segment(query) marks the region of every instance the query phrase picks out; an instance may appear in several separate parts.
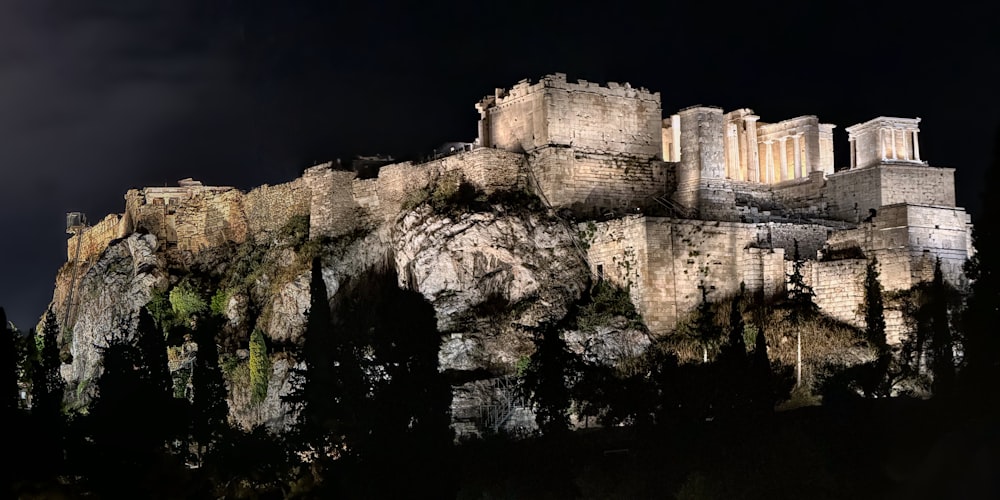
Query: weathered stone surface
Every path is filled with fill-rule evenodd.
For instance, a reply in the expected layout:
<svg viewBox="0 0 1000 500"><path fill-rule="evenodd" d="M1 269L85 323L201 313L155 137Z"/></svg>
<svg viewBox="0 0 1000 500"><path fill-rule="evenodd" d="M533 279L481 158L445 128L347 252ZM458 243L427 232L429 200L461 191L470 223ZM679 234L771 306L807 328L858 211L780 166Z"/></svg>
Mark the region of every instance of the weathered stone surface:
<svg viewBox="0 0 1000 500"><path fill-rule="evenodd" d="M574 235L566 225L543 214L501 215L490 213L463 214L455 220L431 214L428 207L407 215L401 220L399 238L395 243L396 266L400 271L401 286L418 290L435 307L440 332L463 334L462 340L452 340L446 358L470 359L459 347L480 343L485 356L495 363L511 364L524 354L529 338L521 331L562 318L587 286L589 275L585 262L574 246ZM495 321L477 321L492 313Z"/></svg>
<svg viewBox="0 0 1000 500"><path fill-rule="evenodd" d="M100 373L101 348L107 346L109 335L124 335L129 339L138 318L137 313L149 300L154 289L165 285L164 263L161 256L156 253L157 241L153 235L134 234L107 248L101 259L89 268L76 287L75 300L76 306L72 315L70 351L73 363L62 365L62 373L71 388L80 388L85 395Z"/></svg>

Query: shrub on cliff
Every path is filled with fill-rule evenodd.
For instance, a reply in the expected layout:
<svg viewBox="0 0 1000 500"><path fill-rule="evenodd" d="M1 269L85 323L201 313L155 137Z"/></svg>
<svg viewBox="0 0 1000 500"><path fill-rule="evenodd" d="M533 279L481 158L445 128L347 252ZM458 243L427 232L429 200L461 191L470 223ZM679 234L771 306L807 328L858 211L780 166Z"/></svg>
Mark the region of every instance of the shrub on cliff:
<svg viewBox="0 0 1000 500"><path fill-rule="evenodd" d="M202 297L199 291L187 280L181 282L170 291L169 296L169 300L173 311L178 318L186 320L195 316L208 310L208 305Z"/></svg>
<svg viewBox="0 0 1000 500"><path fill-rule="evenodd" d="M260 328L255 328L250 338L249 349L250 378L251 390L251 402L255 404L259 404L266 398L268 390L268 383L270 378L271 370L270 360L268 356L267 348L263 332Z"/></svg>
<svg viewBox="0 0 1000 500"><path fill-rule="evenodd" d="M615 318L622 317L628 320L627 328L645 329L640 316L636 310L627 291L602 279L593 288L590 293L590 299L581 305L576 316L576 327L582 330L594 331L596 327L610 324Z"/></svg>

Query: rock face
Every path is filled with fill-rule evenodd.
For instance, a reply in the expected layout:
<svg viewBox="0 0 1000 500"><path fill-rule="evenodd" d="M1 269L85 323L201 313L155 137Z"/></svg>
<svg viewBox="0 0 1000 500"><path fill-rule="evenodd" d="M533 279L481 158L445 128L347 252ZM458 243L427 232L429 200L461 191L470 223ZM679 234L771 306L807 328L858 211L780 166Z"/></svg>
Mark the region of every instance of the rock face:
<svg viewBox="0 0 1000 500"><path fill-rule="evenodd" d="M543 212L511 211L497 205L492 211L444 215L424 204L395 221L349 237L292 244L273 234L258 235L252 247L207 249L194 258L189 254L158 251L154 236L134 234L111 245L79 278L72 318L71 363L64 365L63 374L78 395L85 396L100 370L100 350L110 332L134 332L137 313L157 291L162 292L199 272L205 301L231 283L248 282L245 288L234 287L218 307L228 320L220 345L229 396L230 417L234 425L247 429L263 425L275 430L287 428L294 420L291 408L282 401L294 383L295 347L301 344L310 302L308 253L321 257L324 279L331 300L344 283L374 266L393 265L398 271L399 287L419 292L433 307L442 339L439 359L443 372L510 373L515 363L532 352L532 328L563 319L589 284L589 271L568 224ZM265 400L251 403L246 378L246 341L255 325L263 329L270 345L286 346L271 353L272 374ZM62 270L53 303L57 310L70 285L70 268ZM240 266L241 259L256 262L252 267ZM468 388L456 387L456 394L467 394ZM463 396L455 401L479 404Z"/></svg>
<svg viewBox="0 0 1000 500"><path fill-rule="evenodd" d="M62 372L69 388L74 389L79 396L88 396L92 388L89 383L95 380L100 373L101 348L108 345L108 336L115 333L134 331L137 318L135 313L148 302L155 287L164 285L166 279L163 257L155 252L156 238L151 235L134 234L111 245L80 279L74 294L76 320L71 329L71 337L66 339L73 362L63 365Z"/></svg>
<svg viewBox="0 0 1000 500"><path fill-rule="evenodd" d="M580 296L588 282L589 272L583 258L576 252L570 231L554 219L536 214L514 216L485 213L463 214L455 220L429 215L427 209L409 214L401 221L399 237L394 243L397 269L401 269L401 286L419 291L436 309L439 332L448 335L441 353L442 369L460 370L497 364L511 364L530 351L530 338L525 332L544 323L557 321L566 315L570 307Z"/></svg>

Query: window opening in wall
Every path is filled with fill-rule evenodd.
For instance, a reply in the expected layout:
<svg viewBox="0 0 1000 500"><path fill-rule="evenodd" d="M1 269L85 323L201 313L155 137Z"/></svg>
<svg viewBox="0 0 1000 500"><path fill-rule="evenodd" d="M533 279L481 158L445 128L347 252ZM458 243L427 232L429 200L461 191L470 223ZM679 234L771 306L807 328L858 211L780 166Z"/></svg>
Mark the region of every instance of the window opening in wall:
<svg viewBox="0 0 1000 500"><path fill-rule="evenodd" d="M600 282L604 280L604 268L603 264L597 264L596 268L596 272L599 283Z"/></svg>

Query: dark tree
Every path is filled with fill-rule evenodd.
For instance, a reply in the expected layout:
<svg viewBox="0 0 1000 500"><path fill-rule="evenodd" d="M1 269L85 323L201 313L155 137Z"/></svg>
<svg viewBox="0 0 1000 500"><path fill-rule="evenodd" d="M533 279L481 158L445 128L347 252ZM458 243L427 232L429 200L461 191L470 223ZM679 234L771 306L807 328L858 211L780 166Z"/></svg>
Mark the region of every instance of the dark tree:
<svg viewBox="0 0 1000 500"><path fill-rule="evenodd" d="M930 309L929 316L931 323L931 369L933 376L932 391L935 396L947 396L954 390L955 372L952 336L949 320L948 303L948 291L943 279L940 258L935 263L934 278L930 288L929 300L927 305Z"/></svg>
<svg viewBox="0 0 1000 500"><path fill-rule="evenodd" d="M802 379L802 325L806 320L815 316L818 311L818 306L812 301L815 295L813 289L806 284L802 272L804 261L801 257L797 240L794 240L793 263L793 272L788 277L788 291L785 306L789 311L788 319L795 328L796 332L797 351L796 370L796 386L800 386Z"/></svg>
<svg viewBox="0 0 1000 500"><path fill-rule="evenodd" d="M720 361L734 365L734 368L739 369L745 367L747 355L747 347L744 337L746 329L743 317L743 305L745 294L745 285L741 283L740 293L733 299L731 304L728 325L728 341L720 351Z"/></svg>
<svg viewBox="0 0 1000 500"><path fill-rule="evenodd" d="M895 371L892 366L892 353L889 348L886 336L886 325L884 317L883 291L879 278L878 261L874 256L867 265L864 283L864 292L865 338L876 351L876 359L872 362L865 364L861 370L860 384L867 397L885 397L890 395L893 383L896 379L904 377L908 372L905 364Z"/></svg>
<svg viewBox="0 0 1000 500"><path fill-rule="evenodd" d="M4 416L11 416L16 413L19 406L20 396L20 390L18 384L19 375L18 364L18 356L13 331L9 328L4 309L0 306L0 365L5 373L4 378L2 395Z"/></svg>
<svg viewBox="0 0 1000 500"><path fill-rule="evenodd" d="M55 411L59 411L64 394L65 382L60 373L61 362L59 347L57 341L59 333L59 326L54 312L51 308L45 313L43 328L41 332L42 344L40 355L40 366L44 382L44 386L39 394L47 400L43 405L50 405Z"/></svg>
<svg viewBox="0 0 1000 500"><path fill-rule="evenodd" d="M165 336L157 326L151 314L146 308L142 308L139 313L137 332L137 342L145 363L148 367L151 387L155 392L155 396L164 401L162 406L166 406L173 397L173 383L168 364L167 347Z"/></svg>
<svg viewBox="0 0 1000 500"><path fill-rule="evenodd" d="M959 374L967 401L990 410L997 408L996 380L1000 380L1000 338L995 329L1000 323L1000 271L997 266L1000 261L1000 231L994 222L1000 219L1000 204L995 193L1000 192L1000 128L998 126L993 164L986 174L981 196L982 204L980 220L973 228L973 243L977 253L967 262L966 273L972 283L963 323L963 338L964 364Z"/></svg>
<svg viewBox="0 0 1000 500"><path fill-rule="evenodd" d="M753 407L764 414L773 412L775 400L773 374L767 349L766 336L762 325L757 325L754 349L751 360L751 380L753 385L752 398Z"/></svg>
<svg viewBox="0 0 1000 500"><path fill-rule="evenodd" d="M338 420L337 370L349 368L338 366L336 352L337 348L332 327L332 319L326 286L322 276L321 258L317 257L312 261L310 291L311 296L303 342L300 352L305 369L296 373L298 379L292 391L285 399L299 410L298 422L291 442L292 446L303 447L323 452L319 456L325 456L335 443L333 438L341 426ZM355 367L353 371L361 370Z"/></svg>
<svg viewBox="0 0 1000 500"><path fill-rule="evenodd" d="M695 311L691 327L693 336L697 339L702 348L703 354L703 362L708 362L709 358L709 347L718 343L722 335L722 331L715 322L715 313L711 303L707 300L708 292L708 288L703 282L700 286L702 299Z"/></svg>
<svg viewBox="0 0 1000 500"><path fill-rule="evenodd" d="M537 424L544 435L562 435L568 430L569 424L568 412L570 407L571 380L575 358L568 348L559 330L553 325L545 325L535 336L535 352L531 355L528 367L524 377L524 383L535 406Z"/></svg>
<svg viewBox="0 0 1000 500"><path fill-rule="evenodd" d="M193 338L197 346L197 353L192 372L191 434L198 458L204 458L212 453L221 440L227 436L229 430L227 392L219 361L218 343L216 338L222 327L221 319L215 316L208 316L197 318Z"/></svg>
<svg viewBox="0 0 1000 500"><path fill-rule="evenodd" d="M794 239L793 262L793 271L788 277L788 292L785 305L789 310L789 320L794 324L799 325L805 320L815 315L818 311L818 307L813 301L815 294L811 286L806 284L802 272L802 268L805 262L800 255L798 242Z"/></svg>
<svg viewBox="0 0 1000 500"><path fill-rule="evenodd" d="M62 412L62 406L65 389L65 382L60 373L61 362L57 342L59 328L55 314L51 308L45 313L43 328L37 335L41 345L41 352L30 359L31 382L31 415L33 423L39 431L34 444L34 459L48 464L44 473L58 474L63 471L63 450L66 445L65 439L67 430L66 421ZM35 344L34 334L27 342Z"/></svg>
<svg viewBox="0 0 1000 500"><path fill-rule="evenodd" d="M168 498L177 494L178 483L175 474L181 474L182 466L168 454L164 435L159 426L163 424L162 407L158 406L157 388L142 352L130 339L126 331L118 331L107 338L107 346L102 349L102 372L97 381L97 396L88 415L86 428L90 443L75 460L98 497L108 497L126 490L132 495L147 498Z"/></svg>
<svg viewBox="0 0 1000 500"><path fill-rule="evenodd" d="M867 265L864 283L864 293L865 335L867 340L877 351L880 356L885 354L888 350L886 335L886 325L884 317L883 290L879 279L878 262L877 257L873 257Z"/></svg>
<svg viewBox="0 0 1000 500"><path fill-rule="evenodd" d="M398 288L398 273L389 265L369 270L343 283L333 302L332 325L337 339L333 351L337 364L334 389L337 405L335 417L342 427L340 435L349 458L346 462L353 469L341 479L341 494L351 497L446 497L450 482L447 477L453 439L450 427L451 389L438 368L438 355L441 340L433 307L419 293ZM392 470L397 481L386 482L382 476L385 470Z"/></svg>

